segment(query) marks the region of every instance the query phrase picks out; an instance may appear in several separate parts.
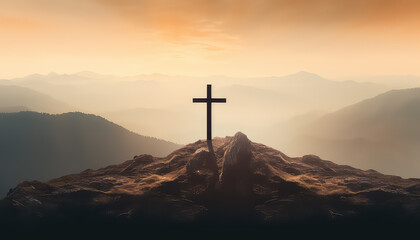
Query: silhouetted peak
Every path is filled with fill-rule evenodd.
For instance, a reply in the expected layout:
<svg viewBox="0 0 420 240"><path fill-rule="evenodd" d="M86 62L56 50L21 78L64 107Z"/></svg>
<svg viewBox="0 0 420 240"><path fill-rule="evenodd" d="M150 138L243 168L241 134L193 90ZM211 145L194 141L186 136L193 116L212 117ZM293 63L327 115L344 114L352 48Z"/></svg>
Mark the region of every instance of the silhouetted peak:
<svg viewBox="0 0 420 240"><path fill-rule="evenodd" d="M47 76L57 76L60 75L55 72L51 72L47 74L49 75Z"/></svg>
<svg viewBox="0 0 420 240"><path fill-rule="evenodd" d="M297 72L293 74L291 74L291 76L295 75L293 76L309 77L318 78L322 78L322 77L316 74L305 71L301 71Z"/></svg>

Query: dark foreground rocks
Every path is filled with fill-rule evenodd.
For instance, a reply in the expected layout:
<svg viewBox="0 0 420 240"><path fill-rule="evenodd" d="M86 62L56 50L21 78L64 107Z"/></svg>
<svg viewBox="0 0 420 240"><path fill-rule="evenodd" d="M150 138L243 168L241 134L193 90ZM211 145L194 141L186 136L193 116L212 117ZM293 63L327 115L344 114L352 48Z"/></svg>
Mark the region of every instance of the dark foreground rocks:
<svg viewBox="0 0 420 240"><path fill-rule="evenodd" d="M398 229L407 233L420 223L420 179L405 179L395 176L385 175L372 170L366 171L333 163L312 155L296 158L291 158L276 150L261 144L251 142L243 133L237 133L234 137L214 138L212 145L204 141L198 141L182 148L163 158L141 155L123 163L96 170L86 170L78 174L64 176L45 183L34 181L23 182L9 192L6 198L0 201L0 225L8 231L65 231L69 229L103 233L107 231L131 233L137 231L157 233L176 231L196 232L212 234L216 230L235 232L279 232L300 236L328 229L329 233L348 231L354 232L380 229L383 234L388 229Z"/></svg>

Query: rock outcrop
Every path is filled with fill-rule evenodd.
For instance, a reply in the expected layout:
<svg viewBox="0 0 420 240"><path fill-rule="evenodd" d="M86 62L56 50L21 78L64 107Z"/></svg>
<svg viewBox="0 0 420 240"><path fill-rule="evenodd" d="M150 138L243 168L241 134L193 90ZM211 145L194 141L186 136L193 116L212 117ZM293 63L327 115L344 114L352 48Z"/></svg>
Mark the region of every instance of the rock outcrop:
<svg viewBox="0 0 420 240"><path fill-rule="evenodd" d="M250 194L252 188L250 178L252 172L251 165L253 158L251 148L252 148L251 144L246 135L238 131L234 136L229 143L223 157L222 174L221 172L220 181L221 186L226 194L236 195L241 198Z"/></svg>
<svg viewBox="0 0 420 240"><path fill-rule="evenodd" d="M186 166L186 174L188 177L189 182L193 185L197 186L201 184L203 191L210 191L214 190L214 188L218 181L219 176L217 162L216 158L213 152L208 150L203 149L199 149L194 155L188 162Z"/></svg>
<svg viewBox="0 0 420 240"><path fill-rule="evenodd" d="M67 175L44 183L36 181L26 181L11 190L6 198L0 202L0 223L6 223L24 218L33 220L54 221L58 218L96 220L140 222L144 224L171 223L208 223L217 224L229 222L242 222L264 224L274 224L292 221L296 222L333 220L356 221L369 214L378 213L373 218L382 219L384 214L390 218L396 215L400 218L420 220L420 179L405 179L395 176L385 175L373 170L366 171L323 160L313 155L295 158L289 157L281 152L261 144L252 142L241 132L232 137L213 139L213 150L204 139L188 145L160 159L149 155L141 155L120 164L96 170L86 170L78 174Z"/></svg>

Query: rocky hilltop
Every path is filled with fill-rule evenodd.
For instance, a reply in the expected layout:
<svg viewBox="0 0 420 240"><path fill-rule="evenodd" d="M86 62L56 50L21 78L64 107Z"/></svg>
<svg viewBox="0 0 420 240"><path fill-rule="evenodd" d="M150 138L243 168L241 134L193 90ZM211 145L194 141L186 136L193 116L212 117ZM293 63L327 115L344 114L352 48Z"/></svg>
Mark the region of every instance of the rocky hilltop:
<svg viewBox="0 0 420 240"><path fill-rule="evenodd" d="M23 182L9 192L7 196L1 203L0 209L10 222L26 219L37 220L67 221L71 219L100 222L147 224L239 224L268 225L316 222L355 222L366 219L380 221L387 219L409 222L420 220L420 179L406 179L396 176L385 175L373 170L363 170L323 160L314 155L292 158L279 151L258 143L251 142L243 133L239 132L232 137L214 138L212 145L203 140L188 145L162 158L145 155L137 156L121 164L95 170L86 170L78 174L67 175L47 182L31 181Z"/></svg>

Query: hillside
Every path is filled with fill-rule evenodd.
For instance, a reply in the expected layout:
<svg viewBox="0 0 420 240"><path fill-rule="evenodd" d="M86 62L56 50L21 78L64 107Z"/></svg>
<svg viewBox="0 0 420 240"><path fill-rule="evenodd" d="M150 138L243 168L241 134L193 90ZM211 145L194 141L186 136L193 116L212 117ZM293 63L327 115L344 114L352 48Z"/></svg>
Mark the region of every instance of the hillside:
<svg viewBox="0 0 420 240"><path fill-rule="evenodd" d="M0 196L4 196L11 187L24 180L46 180L66 174L78 172L90 168L97 168L119 163L125 159L130 159L137 154L153 154L159 156L163 156L180 147L180 145L149 137L138 135L100 117L76 112L57 115L44 114L33 112L21 112L17 113L0 113Z"/></svg>
<svg viewBox="0 0 420 240"><path fill-rule="evenodd" d="M289 226L296 230L302 228L309 230L317 229L318 224L332 224L333 228L328 228L329 233L339 232L337 227L344 223L348 227L364 226L367 221L371 232L376 227L391 226L395 229L418 221L420 217L420 179L404 179L400 177L382 174L373 170L364 171L345 165L339 165L312 155L295 158L289 157L281 152L261 144L252 142L241 132L232 137L214 138L212 148L203 140L190 144L162 158L154 157L150 155L141 155L117 165L110 166L96 170L86 170L78 174L68 175L45 182L33 181L25 181L14 188L0 204L0 222L19 223L20 228L31 225L35 230L45 229L75 228L88 226L87 231L94 231L109 226L118 233L127 232L135 234L148 232L156 234L156 230L165 232L172 228L178 231L182 229L200 233L198 226L203 227L207 226L212 230L227 226L231 232L234 226L245 226L253 228L270 226L284 234Z"/></svg>
<svg viewBox="0 0 420 240"><path fill-rule="evenodd" d="M420 141L420 88L394 90L363 101L327 115L315 121L300 129L300 137L294 142L295 151L316 153L327 159L339 159L340 163L348 164L367 169L372 168L388 173L411 177L417 177L420 170L420 148L418 148Z"/></svg>
<svg viewBox="0 0 420 240"><path fill-rule="evenodd" d="M16 86L12 85L0 85L0 112L16 112L24 110L28 110L33 111L51 113L60 113L70 111L71 107L67 104L63 102L57 100L47 95L25 87Z"/></svg>

